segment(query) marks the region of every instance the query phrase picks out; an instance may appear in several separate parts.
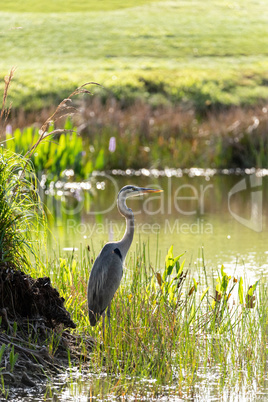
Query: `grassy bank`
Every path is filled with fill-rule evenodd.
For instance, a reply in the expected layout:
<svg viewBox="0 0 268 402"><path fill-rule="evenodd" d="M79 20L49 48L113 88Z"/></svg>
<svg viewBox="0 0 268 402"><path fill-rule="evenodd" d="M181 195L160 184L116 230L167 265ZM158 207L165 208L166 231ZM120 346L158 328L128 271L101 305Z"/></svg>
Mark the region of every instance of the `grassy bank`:
<svg viewBox="0 0 268 402"><path fill-rule="evenodd" d="M267 8L260 2L244 1L240 0L235 3L223 3L216 0L205 2L198 0L187 2L172 1L150 2L141 1L137 3L120 1L114 2L105 1L97 4L83 2L77 6L68 2L64 10L69 12L60 12L60 4L40 2L35 6L28 0L17 9L12 1L4 4L0 4L1 39L0 48L1 55L0 70L3 76L13 64L18 67L14 82L13 105L28 110L41 108L56 103L82 82L97 81L106 88L98 92L102 98L114 97L126 105L140 98L151 104L184 103L202 110L215 106L248 105L264 101L268 97L267 76L268 66L266 54L267 44Z"/></svg>

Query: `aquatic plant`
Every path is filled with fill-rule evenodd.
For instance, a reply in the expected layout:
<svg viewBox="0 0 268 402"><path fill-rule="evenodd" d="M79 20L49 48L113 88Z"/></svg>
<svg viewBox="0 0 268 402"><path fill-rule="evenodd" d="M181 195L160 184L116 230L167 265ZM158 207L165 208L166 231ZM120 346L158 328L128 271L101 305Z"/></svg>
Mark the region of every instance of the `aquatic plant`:
<svg viewBox="0 0 268 402"><path fill-rule="evenodd" d="M47 174L49 181L56 180L60 178L63 180L75 176L75 180L88 179L94 168L100 170L104 168L104 157L102 148L97 153L96 158L92 161L85 149L88 149L83 142L82 137L77 134L77 130L74 126L70 119L67 119L62 130L58 135L53 124L50 125L46 134L46 138L39 144L37 149L31 154L30 159L38 175ZM25 155L40 138L40 130L33 127L29 127L22 130L17 128L13 132L6 132L6 139L5 143L6 149L17 154Z"/></svg>
<svg viewBox="0 0 268 402"><path fill-rule="evenodd" d="M111 329L102 337L101 324L93 329L89 324L86 300L86 286L90 270L95 257L94 250L89 249L74 251L67 257L51 261L46 269L50 269L50 264L54 267L51 277L53 283L61 283L60 292L66 299L66 304L78 326L78 331L95 337L97 342L89 356L84 348L85 355L81 357L81 364L83 368L85 356L89 358L89 368L96 374L106 373L108 383L119 385L106 391L120 395L136 392L136 386L141 393L138 382L152 381L153 385L150 389L151 395L156 395L170 388L173 395L198 395L199 376L213 375L217 372L220 380L218 392L233 384L256 380L261 381L266 353L261 346L266 340L267 295L262 285L254 284L248 288L244 285L243 280L226 274L224 267L220 270L214 284L206 274L197 272L198 278L193 278L182 259L184 255L174 256L172 246L168 252L163 269L156 269L147 259L144 246L137 246L136 252L129 257L126 264L128 269L125 273L125 279L115 296L112 304Z"/></svg>
<svg viewBox="0 0 268 402"><path fill-rule="evenodd" d="M254 115L253 113L245 115L239 110L220 115L216 126L214 120L215 116L197 123L193 116L180 114L180 123L176 122L179 112L166 111L162 118L156 117L153 112L147 109L146 113L139 112L134 125L128 111L116 121L112 123L105 116L109 110L104 108L96 111L96 122L92 120L85 114L77 128L74 122L68 119L64 126L65 133L59 133L51 138L47 137L31 155L31 160L39 175L45 172L48 181L56 180L67 181L84 180L89 178L93 170L119 170L147 168L164 169L168 167L177 168L189 168L196 166L205 168L209 166L220 169L225 168L266 168L268 164L267 156L265 151L267 147L266 128L268 115L260 110L258 112L260 124L250 132ZM16 129L13 134L7 131L5 147L13 152L25 153L39 137L38 129L29 127L22 130ZM151 127L146 121L148 113L152 113L154 123ZM48 133L53 132L53 126L49 126ZM236 128L231 127L237 122Z"/></svg>
<svg viewBox="0 0 268 402"><path fill-rule="evenodd" d="M75 175L76 179L87 179L92 172L94 166L90 160L87 160L81 136L77 136L76 128L67 120L64 126L65 132L58 135L53 135L53 140L49 136L40 143L37 149L32 153L30 158L37 174L49 174L50 181L65 177L66 170L72 170L72 176ZM13 133L6 133L6 148L11 151L18 154L25 155L38 140L40 138L39 129L31 127L21 130L16 128ZM48 135L54 131L54 126L50 125L47 133Z"/></svg>

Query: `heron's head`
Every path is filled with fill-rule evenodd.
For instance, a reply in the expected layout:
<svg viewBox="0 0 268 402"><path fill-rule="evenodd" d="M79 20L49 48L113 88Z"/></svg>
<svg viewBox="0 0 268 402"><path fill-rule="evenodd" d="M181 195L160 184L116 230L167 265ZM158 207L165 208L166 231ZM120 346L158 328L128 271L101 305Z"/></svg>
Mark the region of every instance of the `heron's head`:
<svg viewBox="0 0 268 402"><path fill-rule="evenodd" d="M127 218L131 218L133 217L133 213L131 209L127 207L126 203L126 199L130 197L137 196L142 194L153 193L158 193L163 191L159 189L156 189L139 187L131 185L128 185L124 187L119 191L117 200L117 204L119 211L123 216Z"/></svg>
<svg viewBox="0 0 268 402"><path fill-rule="evenodd" d="M139 187L132 185L128 185L126 186L125 186L119 191L118 196L118 200L121 199L126 199L130 197L137 196L142 194L151 193L158 193L164 191L160 189L155 189L149 188Z"/></svg>

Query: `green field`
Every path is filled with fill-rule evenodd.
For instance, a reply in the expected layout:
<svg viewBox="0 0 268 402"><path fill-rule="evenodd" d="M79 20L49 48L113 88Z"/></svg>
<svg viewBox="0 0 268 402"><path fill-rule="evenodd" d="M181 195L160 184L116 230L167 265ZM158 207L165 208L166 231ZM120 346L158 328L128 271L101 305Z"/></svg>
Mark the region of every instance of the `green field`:
<svg viewBox="0 0 268 402"><path fill-rule="evenodd" d="M79 12L104 11L113 10L132 7L141 5L149 3L154 0L130 0L126 1L118 0L111 0L113 1L106 0L98 2L91 0L80 0L79 2L75 2L72 0L50 0L46 2L42 1L37 2L34 0L22 1L14 0L10 0L7 2L0 0L0 7L1 11L24 12L40 12L44 13L53 12Z"/></svg>
<svg viewBox="0 0 268 402"><path fill-rule="evenodd" d="M268 98L268 9L263 1L242 0L225 2L214 0L206 2L200 0L190 1L135 1L91 2L81 1L77 5L69 1L53 1L47 2L40 0L37 4L31 0L27 0L17 5L15 0L7 2L0 1L0 51L1 57L0 66L1 78L5 76L13 65L17 67L11 93L14 106L29 109L50 105L65 96L75 87L89 81L97 81L107 89L102 91L105 97L113 94L116 98L130 100L141 98L154 104L166 102L189 102L200 108L210 105L255 104Z"/></svg>

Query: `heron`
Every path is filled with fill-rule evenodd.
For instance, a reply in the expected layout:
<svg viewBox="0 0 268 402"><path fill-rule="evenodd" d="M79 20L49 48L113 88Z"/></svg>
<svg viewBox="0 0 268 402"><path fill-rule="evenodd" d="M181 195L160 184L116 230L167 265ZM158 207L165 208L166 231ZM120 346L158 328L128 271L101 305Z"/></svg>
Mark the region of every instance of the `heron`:
<svg viewBox="0 0 268 402"><path fill-rule="evenodd" d="M87 295L89 318L91 326L95 326L102 315L103 322L103 336L105 332L105 319L106 309L110 327L110 312L111 302L120 284L123 273L123 265L128 251L133 240L134 230L134 216L133 212L126 204L126 199L130 197L137 196L141 194L163 192L159 189L145 188L132 185L126 185L119 191L117 199L117 205L119 212L126 219L126 229L122 239L119 241L106 243L100 252L95 261L92 268L88 283L88 288Z"/></svg>

